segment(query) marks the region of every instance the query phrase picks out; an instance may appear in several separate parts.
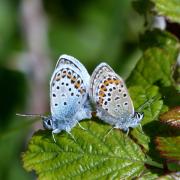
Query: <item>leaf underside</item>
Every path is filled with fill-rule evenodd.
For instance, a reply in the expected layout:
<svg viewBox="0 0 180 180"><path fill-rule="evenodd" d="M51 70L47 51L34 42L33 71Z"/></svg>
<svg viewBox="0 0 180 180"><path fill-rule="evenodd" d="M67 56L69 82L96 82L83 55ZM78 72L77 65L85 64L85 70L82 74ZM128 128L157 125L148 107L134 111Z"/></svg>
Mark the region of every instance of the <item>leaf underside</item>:
<svg viewBox="0 0 180 180"><path fill-rule="evenodd" d="M160 118L161 122L168 124L173 127L180 128L180 106L176 107L175 107L170 110L167 112L161 115Z"/></svg>
<svg viewBox="0 0 180 180"><path fill-rule="evenodd" d="M157 137L156 140L157 148L162 156L170 160L179 161L180 163L180 136L176 136L174 137Z"/></svg>

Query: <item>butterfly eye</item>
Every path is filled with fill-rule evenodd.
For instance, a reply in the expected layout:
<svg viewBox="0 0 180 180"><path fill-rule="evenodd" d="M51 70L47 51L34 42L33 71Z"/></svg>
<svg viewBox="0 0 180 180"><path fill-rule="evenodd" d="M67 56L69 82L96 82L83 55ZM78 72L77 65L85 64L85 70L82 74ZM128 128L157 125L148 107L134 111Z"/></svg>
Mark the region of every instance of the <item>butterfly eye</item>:
<svg viewBox="0 0 180 180"><path fill-rule="evenodd" d="M45 129L52 129L52 125L53 126L51 117L45 117L47 118L43 118L43 125Z"/></svg>
<svg viewBox="0 0 180 180"><path fill-rule="evenodd" d="M51 125L51 120L48 120L47 123L50 127Z"/></svg>
<svg viewBox="0 0 180 180"><path fill-rule="evenodd" d="M142 119L144 115L142 112L142 114L140 113L136 113L136 118L138 119Z"/></svg>
<svg viewBox="0 0 180 180"><path fill-rule="evenodd" d="M139 119L141 117L142 116L138 113L137 115Z"/></svg>

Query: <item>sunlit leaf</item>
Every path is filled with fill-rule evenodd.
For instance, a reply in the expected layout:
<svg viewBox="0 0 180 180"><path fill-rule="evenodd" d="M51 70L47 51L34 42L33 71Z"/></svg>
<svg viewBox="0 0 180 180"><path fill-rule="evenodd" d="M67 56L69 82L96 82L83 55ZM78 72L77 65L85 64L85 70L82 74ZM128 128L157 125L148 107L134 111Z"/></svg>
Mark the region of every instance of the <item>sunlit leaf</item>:
<svg viewBox="0 0 180 180"><path fill-rule="evenodd" d="M159 48L150 48L145 51L143 56L138 63L128 79L128 85L140 85L146 87L151 86L151 85L159 82L161 85L166 86L170 86L172 83L172 79L171 75L172 73L172 69L171 67L175 61L174 57L175 56L170 53L167 53L167 52Z"/></svg>
<svg viewBox="0 0 180 180"><path fill-rule="evenodd" d="M128 178L132 179L132 178L137 176L144 170L144 166L145 158L139 146L134 143L131 139L119 130L114 130L105 138L106 133L111 127L107 125L96 122L91 121L87 121L80 124L87 130L83 130L77 127L76 127L71 131L75 138L77 140L75 141L69 136L65 133L58 134L56 137L57 143L53 142L53 140L50 132L44 131L40 131L34 134L28 146L28 150L23 154L23 160L25 169L29 171L35 170L36 174L38 175L39 179L57 179L57 177L61 177L61 179L99 179L109 179L110 177L116 179L123 178L127 179Z"/></svg>
<svg viewBox="0 0 180 180"><path fill-rule="evenodd" d="M153 173L147 169L136 179L139 180L148 180L146 179L151 180L153 180L157 178L158 176L158 174L154 173Z"/></svg>
<svg viewBox="0 0 180 180"><path fill-rule="evenodd" d="M127 81L128 86L137 85L144 86L142 87L149 86L150 86L154 84L158 84L159 86L168 87L172 85L174 81L173 80L172 76L173 70L172 66L176 63L180 47L179 41L172 35L170 33L159 31L161 30L155 30L153 31L148 31L143 35L141 35L140 42L141 47L144 51L143 55L132 72Z"/></svg>
<svg viewBox="0 0 180 180"><path fill-rule="evenodd" d="M145 49L156 47L166 51L166 52L170 52L170 53L175 55L176 57L179 50L180 45L178 40L177 37L166 31L162 31L158 29L153 29L155 30L148 30L143 34L140 35L140 46L142 50L147 50Z"/></svg>
<svg viewBox="0 0 180 180"><path fill-rule="evenodd" d="M144 129L143 126L153 121L158 119L158 116L162 110L164 108L162 99L160 98L161 96L159 92L159 90L157 86L153 86L149 88L144 88L141 86L133 86L129 88L129 91L132 98L135 106L135 110L138 111L138 109L141 109L141 113L142 111L144 113L144 117L142 121L141 120L142 129ZM136 128L132 130L131 133L133 136L142 147L147 151L149 150L150 137L143 132L140 128Z"/></svg>
<svg viewBox="0 0 180 180"><path fill-rule="evenodd" d="M152 0L150 1L154 2L155 6L155 10L156 10L158 14L164 16L173 22L175 22L180 23L180 7L179 9L180 5L180 1L178 0L168 0L170 1L164 0Z"/></svg>

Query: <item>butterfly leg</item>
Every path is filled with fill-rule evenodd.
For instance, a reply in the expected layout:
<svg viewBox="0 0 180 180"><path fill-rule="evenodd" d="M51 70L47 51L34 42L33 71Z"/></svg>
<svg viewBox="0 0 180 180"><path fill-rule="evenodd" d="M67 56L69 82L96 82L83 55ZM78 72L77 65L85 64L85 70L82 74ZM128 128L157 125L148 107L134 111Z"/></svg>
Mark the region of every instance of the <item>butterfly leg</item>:
<svg viewBox="0 0 180 180"><path fill-rule="evenodd" d="M126 138L127 137L129 133L129 129L128 127L126 134Z"/></svg>
<svg viewBox="0 0 180 180"><path fill-rule="evenodd" d="M140 129L142 132L142 126L143 125L139 124Z"/></svg>
<svg viewBox="0 0 180 180"><path fill-rule="evenodd" d="M104 142L107 137L115 127L113 127L109 130L108 131L104 137L103 140Z"/></svg>
<svg viewBox="0 0 180 180"><path fill-rule="evenodd" d="M129 132L129 128L128 128L125 135L123 133L123 142L125 146L126 144L126 139L128 136Z"/></svg>
<svg viewBox="0 0 180 180"><path fill-rule="evenodd" d="M62 131L59 129L54 129L52 132L52 137L55 143L56 143L55 134L59 133L60 132Z"/></svg>
<svg viewBox="0 0 180 180"><path fill-rule="evenodd" d="M81 129L86 130L88 129L84 128L77 120L77 123Z"/></svg>
<svg viewBox="0 0 180 180"><path fill-rule="evenodd" d="M71 137L76 143L76 140L72 133L70 131L66 131Z"/></svg>
<svg viewBox="0 0 180 180"><path fill-rule="evenodd" d="M53 130L52 133L52 137L55 143L56 143L56 139L55 138Z"/></svg>
<svg viewBox="0 0 180 180"><path fill-rule="evenodd" d="M142 134L144 134L144 132L142 128L142 126L143 125L139 124L139 128L137 128L137 132L138 131Z"/></svg>

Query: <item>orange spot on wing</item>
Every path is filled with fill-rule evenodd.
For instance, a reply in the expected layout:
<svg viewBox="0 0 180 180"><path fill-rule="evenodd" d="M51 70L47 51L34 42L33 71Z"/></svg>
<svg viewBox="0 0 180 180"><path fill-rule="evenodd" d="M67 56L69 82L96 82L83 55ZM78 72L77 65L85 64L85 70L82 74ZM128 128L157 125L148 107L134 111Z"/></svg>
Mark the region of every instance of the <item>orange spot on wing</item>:
<svg viewBox="0 0 180 180"><path fill-rule="evenodd" d="M61 78L60 77L56 77L56 81L59 81Z"/></svg>
<svg viewBox="0 0 180 180"><path fill-rule="evenodd" d="M77 79L72 76L74 75L71 75L70 80L71 78L71 83L73 83L74 84L76 80Z"/></svg>
<svg viewBox="0 0 180 180"><path fill-rule="evenodd" d="M108 82L111 84L115 84L118 85L121 81L119 79L113 78L112 79L108 78Z"/></svg>
<svg viewBox="0 0 180 180"><path fill-rule="evenodd" d="M114 83L117 85L121 83L121 81L117 79L118 80L114 80Z"/></svg>
<svg viewBox="0 0 180 180"><path fill-rule="evenodd" d="M106 96L104 92L102 91L99 92L99 97L105 97Z"/></svg>
<svg viewBox="0 0 180 180"><path fill-rule="evenodd" d="M107 88L105 87L101 88L100 87L100 91L107 91Z"/></svg>
<svg viewBox="0 0 180 180"><path fill-rule="evenodd" d="M74 85L77 90L79 88L81 84L76 82L75 85Z"/></svg>
<svg viewBox="0 0 180 180"><path fill-rule="evenodd" d="M80 93L82 94L87 91L81 87L80 89Z"/></svg>
<svg viewBox="0 0 180 180"><path fill-rule="evenodd" d="M72 75L68 74L67 73L67 77L70 79L72 79Z"/></svg>
<svg viewBox="0 0 180 180"><path fill-rule="evenodd" d="M109 85L109 82L108 81L104 81L104 85L107 86Z"/></svg>
<svg viewBox="0 0 180 180"><path fill-rule="evenodd" d="M100 105L102 105L104 100L102 97L100 97L98 103Z"/></svg>

